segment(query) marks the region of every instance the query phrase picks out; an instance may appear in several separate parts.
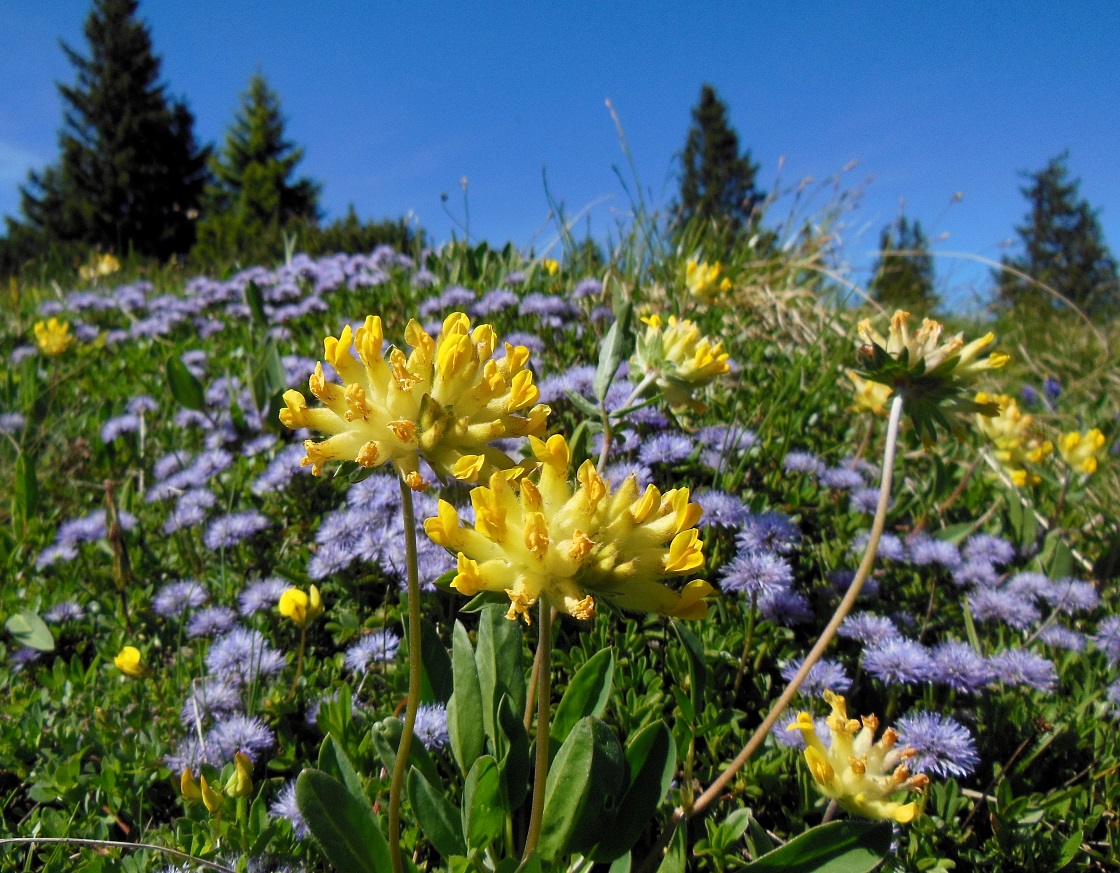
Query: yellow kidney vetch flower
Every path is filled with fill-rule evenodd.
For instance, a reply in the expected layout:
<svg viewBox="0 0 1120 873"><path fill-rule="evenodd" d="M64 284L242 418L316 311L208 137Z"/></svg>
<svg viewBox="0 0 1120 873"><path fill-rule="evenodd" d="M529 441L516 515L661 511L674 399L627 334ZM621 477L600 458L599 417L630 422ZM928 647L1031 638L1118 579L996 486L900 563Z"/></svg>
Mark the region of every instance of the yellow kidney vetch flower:
<svg viewBox="0 0 1120 873"><path fill-rule="evenodd" d="M578 468L574 489L571 480L569 447L561 434L544 441L530 436L532 452L541 465L534 475L493 473L488 487L477 487L470 492L476 520L473 527L464 527L454 506L440 500L437 516L426 520L424 528L433 541L458 554L453 588L470 597L482 590L507 592L511 602L508 618L531 620L530 610L542 596L559 609L581 620L594 617L598 597L626 610L653 612L689 619L703 618L708 608L703 598L714 590L704 580L692 580L678 593L661 583L669 577L690 575L703 566L702 544L695 526L702 512L683 487L663 494L652 484L640 494L635 476L628 477L614 493L589 460Z"/></svg>
<svg viewBox="0 0 1120 873"><path fill-rule="evenodd" d="M944 326L927 317L916 331L909 330L910 313L898 309L892 317L888 334L885 338L872 325L871 319L863 319L858 324L857 354L861 365L858 375L889 387L902 396L918 434L928 441L933 440L938 424L961 436L964 431L958 416L969 414L995 415L999 412L994 405L985 406L965 395L976 377L985 370L1003 368L1010 359L1005 353L994 351L981 358L981 352L995 340L991 332L967 344L960 333L943 339Z"/></svg>
<svg viewBox="0 0 1120 873"><path fill-rule="evenodd" d="M1095 428L1082 433L1076 431L1063 434L1059 437L1059 451L1062 457L1075 471L1085 474L1092 474L1097 470L1100 458L1104 455L1106 441L1102 432Z"/></svg>
<svg viewBox="0 0 1120 873"><path fill-rule="evenodd" d="M877 415L886 415L885 405L893 393L892 387L863 378L853 370L846 369L845 374L852 383L854 390L852 412L859 412L869 411Z"/></svg>
<svg viewBox="0 0 1120 873"><path fill-rule="evenodd" d="M546 258L541 261L541 266L548 275L555 276L559 272L560 266L559 262L554 259Z"/></svg>
<svg viewBox="0 0 1120 873"><path fill-rule="evenodd" d="M311 585L309 593L293 587L285 590L281 595L278 605L279 612L285 617L289 618L297 625L302 628L306 628L322 613L324 608L319 590L315 585Z"/></svg>
<svg viewBox="0 0 1120 873"><path fill-rule="evenodd" d="M722 342L714 342L708 337L701 334L698 326L690 320L680 320L671 315L665 322L656 313L641 319L646 325L645 331L637 336L635 351L631 359L633 379L653 378L671 406L691 408L694 412L702 412L706 407L691 396L694 390L705 386L729 371L729 354L723 351Z"/></svg>
<svg viewBox="0 0 1120 873"><path fill-rule="evenodd" d="M135 646L125 645L114 658L114 665L123 673L131 677L136 678L143 676L145 672L140 651Z"/></svg>
<svg viewBox="0 0 1120 873"><path fill-rule="evenodd" d="M685 284L690 294L701 299L710 301L714 297L717 290L724 292L728 291L732 288L732 284L727 276L720 280L722 266L720 262L712 264L691 259L686 262L685 275Z"/></svg>
<svg viewBox="0 0 1120 873"><path fill-rule="evenodd" d="M915 754L913 749L897 749L897 733L889 727L876 743L875 736L880 722L873 714L858 720L848 718L845 698L826 690L823 695L833 710L827 720L831 736L830 745L826 748L816 733L812 714L802 711L787 730L800 730L806 742L805 759L819 790L850 813L873 819L888 819L904 824L911 822L921 809L916 801L904 803L888 799L902 791L922 789L930 780L923 774L912 774L904 762Z"/></svg>
<svg viewBox="0 0 1120 873"><path fill-rule="evenodd" d="M59 356L69 349L76 342L75 337L69 333L70 327L68 322L61 321L53 317L46 321L38 321L33 328L37 347L43 354L53 357Z"/></svg>
<svg viewBox="0 0 1120 873"><path fill-rule="evenodd" d="M88 281L92 281L98 278L102 278L120 270L121 265L118 259L111 253L99 254L91 255L90 263L80 268L79 273L82 278Z"/></svg>
<svg viewBox="0 0 1120 873"><path fill-rule="evenodd" d="M1000 412L994 416L976 415L976 428L990 440L993 446L992 454L1017 487L1034 486L1042 480L1028 465L1037 465L1053 452L1053 444L1048 440L1044 440L1035 433L1033 415L1021 413L1015 398L1008 395L991 395L980 391L975 398L977 403L985 405L995 404Z"/></svg>
<svg viewBox="0 0 1120 873"><path fill-rule="evenodd" d="M287 390L279 419L289 428L307 427L331 435L323 442L305 441L306 457L302 461L318 475L326 462L352 460L367 468L391 462L412 489L422 490L429 485L419 472L419 459L424 458L439 476L475 482L481 473L510 467L514 462L488 443L501 438L544 434L549 407L536 403L540 395L527 364L529 349L504 343L504 356L494 359L499 340L488 323L472 329L468 316L456 312L447 317L435 340L413 319L407 325L404 336L411 353L392 347L387 357L382 354L383 332L380 317L370 316L355 334L348 325L339 337L325 339L325 358L341 376L342 385L327 382L320 362L309 381L311 393L326 405L311 409L301 392Z"/></svg>

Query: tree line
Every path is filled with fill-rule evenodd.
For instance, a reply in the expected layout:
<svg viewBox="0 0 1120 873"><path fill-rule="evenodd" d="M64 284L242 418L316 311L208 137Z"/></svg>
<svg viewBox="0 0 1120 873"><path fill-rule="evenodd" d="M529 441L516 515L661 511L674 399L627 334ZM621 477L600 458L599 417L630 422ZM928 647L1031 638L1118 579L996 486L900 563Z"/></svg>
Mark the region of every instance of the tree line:
<svg viewBox="0 0 1120 873"><path fill-rule="evenodd" d="M63 50L76 71L75 83L58 87L64 103L58 162L40 172L33 171L20 191L20 218L6 217L6 236L0 239L0 274L17 274L27 263L74 260L90 250L165 260L190 254L201 263L252 263L281 255L286 239L298 238L303 251L369 250L382 241L409 249L420 233L406 221L360 221L352 207L346 216L324 226L319 205L321 185L296 173L304 152L287 139L279 98L259 71L253 75L219 149L197 143L193 132L194 116L184 101L169 97L148 27L137 17L138 0L95 0L82 30L89 46L87 55L63 43Z"/></svg>
<svg viewBox="0 0 1120 873"><path fill-rule="evenodd" d="M219 149L196 143L189 106L167 94L148 28L137 16L138 0L95 0L84 26L89 55L62 45L77 74L75 84L58 86L65 105L58 163L31 175L21 190L20 219L6 218L7 235L0 239L0 274L17 274L27 263L78 257L90 249L165 260L190 254L200 263L253 263L277 257L293 237L309 253L368 250L382 241L410 249L424 236L405 221L360 221L352 206L345 217L323 226L318 182L296 174L304 151L287 139L279 98L259 71L253 75ZM1117 264L1105 243L1097 213L1079 193L1079 181L1070 177L1065 152L1036 172L1023 174L1028 182L1021 190L1030 205L1023 223L1016 227L1018 250L1005 256L994 277L999 302L1006 305L1047 305L1065 300L1093 314L1114 313L1120 300ZM680 157L679 192L670 209L669 231L676 240L704 238L709 246L731 248L737 240L753 238L756 249L775 244L775 235L765 227L766 194L756 185L758 166L741 146L725 105L710 84L703 86ZM938 304L933 258L920 222L901 214L881 231L870 295L884 306L929 311Z"/></svg>

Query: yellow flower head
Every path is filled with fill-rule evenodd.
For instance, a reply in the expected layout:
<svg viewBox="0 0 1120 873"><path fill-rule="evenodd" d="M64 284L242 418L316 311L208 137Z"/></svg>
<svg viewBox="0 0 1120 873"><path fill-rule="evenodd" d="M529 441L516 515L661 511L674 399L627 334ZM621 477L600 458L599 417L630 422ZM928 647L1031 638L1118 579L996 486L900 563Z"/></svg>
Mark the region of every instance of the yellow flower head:
<svg viewBox="0 0 1120 873"><path fill-rule="evenodd" d="M540 465L536 474L518 477L495 471L488 487L478 486L470 494L475 516L474 528L464 527L453 505L440 500L437 516L426 520L425 529L432 541L459 554L453 588L470 597L482 590L506 591L512 603L507 617L531 619L529 611L542 595L558 608L579 619L593 618L598 596L626 610L654 612L690 619L704 618L707 608L703 598L714 590L703 580L691 580L679 593L661 584L666 577L691 575L703 566L702 544L695 526L701 512L684 487L663 494L652 485L640 493L635 476L628 477L614 493L589 460L579 467L572 485L569 447L561 435L553 435L546 442L531 436L532 450Z"/></svg>
<svg viewBox="0 0 1120 873"><path fill-rule="evenodd" d="M281 615L290 619L301 628L306 628L324 611L320 593L315 585L311 585L309 594L297 588L289 588L282 593L278 606Z"/></svg>
<svg viewBox="0 0 1120 873"><path fill-rule="evenodd" d="M890 387L905 399L906 407L919 435L931 440L935 435L935 426L940 425L960 435L964 432L957 416L975 413L994 416L999 411L993 406L982 406L964 395L978 374L986 370L1002 368L1011 358L1002 352L992 352L982 359L979 354L995 340L991 332L967 344L961 333L942 340L943 325L927 317L916 332L909 329L910 313L898 309L892 318L888 336L884 337L872 327L870 318L861 320L858 325L857 351L861 366L860 376Z"/></svg>
<svg viewBox="0 0 1120 873"><path fill-rule="evenodd" d="M351 460L367 468L391 462L410 487L421 491L429 485L419 473L419 459L424 458L440 476L472 481L493 470L509 468L514 462L489 443L502 438L544 434L549 407L536 403L540 395L527 364L529 349L505 343L503 357L493 358L499 342L491 325L482 324L472 330L469 318L461 312L449 315L435 340L413 319L404 332L411 354L394 347L384 356L381 318L370 316L355 334L348 325L339 337L325 339L325 358L341 376L342 385L327 382L320 363L310 379L310 391L325 405L311 410L300 392L287 390L279 419L289 428L307 427L330 435L324 442L305 441L306 457L301 461L319 475L326 462Z"/></svg>
<svg viewBox="0 0 1120 873"><path fill-rule="evenodd" d="M989 439L992 445L992 454L1016 486L1021 488L1038 484L1042 479L1030 469L1030 465L1037 465L1052 453L1053 445L1036 434L1032 415L1021 412L1015 399L1008 395L990 395L981 391L975 396L976 403L987 406L994 405L999 409L996 416L976 415L976 429Z"/></svg>
<svg viewBox="0 0 1120 873"><path fill-rule="evenodd" d="M879 740L875 741L878 719L873 715L857 720L848 718L844 697L825 690L824 695L833 710L827 721L832 738L827 749L817 735L812 714L802 711L787 730L800 730L806 742L805 759L819 790L850 813L873 819L890 819L904 825L911 822L920 811L918 802L901 803L888 798L902 791L920 789L930 782L924 774L912 775L904 762L915 754L914 749L896 749L897 735L893 729L887 729Z"/></svg>
<svg viewBox="0 0 1120 873"><path fill-rule="evenodd" d="M114 664L120 671L133 678L140 678L146 670L141 662L141 654L138 649L132 646L124 646L114 659Z"/></svg>
<svg viewBox="0 0 1120 873"><path fill-rule="evenodd" d="M636 379L654 375L658 386L672 407L688 407L697 412L704 411L704 404L692 399L691 392L710 383L717 377L729 371L728 354L723 351L722 342L715 342L700 333L699 327L689 320L680 320L670 315L666 323L656 314L641 319L648 327L636 340L636 349L631 361Z"/></svg>
<svg viewBox="0 0 1120 873"><path fill-rule="evenodd" d="M1083 433L1079 432L1071 432L1063 434L1059 437L1059 451L1063 459L1073 470L1087 475L1095 472L1098 467L1099 460L1104 454L1106 440L1102 432L1094 428Z"/></svg>
<svg viewBox="0 0 1120 873"><path fill-rule="evenodd" d="M39 321L34 326L36 345L43 354L53 357L61 355L75 343L75 338L69 333L70 327L69 323L60 321L53 317L46 321Z"/></svg>
<svg viewBox="0 0 1120 873"><path fill-rule="evenodd" d="M719 280L722 269L721 262L711 264L691 259L686 262L685 279L686 287L691 295L708 301L713 299L717 290L726 291L731 287L730 281L725 278L722 284Z"/></svg>
<svg viewBox="0 0 1120 873"><path fill-rule="evenodd" d="M83 279L90 281L110 275L120 269L120 261L110 253L92 255L89 264L80 268L79 273Z"/></svg>
<svg viewBox="0 0 1120 873"><path fill-rule="evenodd" d="M882 415L886 414L885 405L893 392L889 386L863 378L853 370L847 369L845 373L854 386L853 406L850 411L857 412L869 411L877 415Z"/></svg>
<svg viewBox="0 0 1120 873"><path fill-rule="evenodd" d="M558 260L546 258L541 261L542 268L551 276L555 276L559 272L560 266Z"/></svg>

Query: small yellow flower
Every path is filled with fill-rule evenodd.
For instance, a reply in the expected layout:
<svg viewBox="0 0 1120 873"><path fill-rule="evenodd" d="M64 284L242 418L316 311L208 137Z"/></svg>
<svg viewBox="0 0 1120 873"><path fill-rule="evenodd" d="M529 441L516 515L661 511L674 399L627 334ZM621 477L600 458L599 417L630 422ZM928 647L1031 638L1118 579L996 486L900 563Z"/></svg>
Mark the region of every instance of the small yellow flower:
<svg viewBox="0 0 1120 873"><path fill-rule="evenodd" d="M542 268L551 276L555 276L559 272L560 266L559 262L557 260L545 258L541 262Z"/></svg>
<svg viewBox="0 0 1120 873"><path fill-rule="evenodd" d="M898 309L893 316L887 338L873 328L870 319L862 319L858 325L857 353L861 364L860 376L887 386L904 398L906 409L922 439L932 440L938 424L961 436L964 431L958 416L975 413L994 416L999 411L993 406L982 406L964 395L980 372L1004 367L1011 358L1002 352L992 352L982 359L979 354L995 340L991 332L967 344L961 333L942 340L943 325L927 317L916 332L909 329L910 313Z"/></svg>
<svg viewBox="0 0 1120 873"><path fill-rule="evenodd" d="M722 284L719 280L722 269L721 262L712 264L691 259L686 262L685 277L685 285L692 296L709 301L714 298L716 290L725 291L731 288L731 282L725 277Z"/></svg>
<svg viewBox="0 0 1120 873"><path fill-rule="evenodd" d="M817 735L812 714L800 711L796 720L787 729L801 731L806 743L805 760L820 792L851 813L873 819L888 819L904 824L911 822L920 811L918 802L902 803L887 799L899 792L922 789L930 780L923 774L912 775L904 762L915 754L914 750L894 748L898 737L894 730L888 728L876 743L875 736L879 723L874 714L858 720L848 718L845 698L826 690L823 694L833 710L827 721L832 738L827 749Z"/></svg>
<svg viewBox="0 0 1120 873"><path fill-rule="evenodd" d="M659 316L654 314L641 319L647 326L645 331L637 337L635 352L630 362L636 379L652 375L671 406L688 408L701 413L705 408L704 404L692 398L692 391L710 383L719 376L729 372L728 353L723 351L722 342L715 342L700 333L699 327L689 320L680 320L671 315L665 323Z"/></svg>
<svg viewBox="0 0 1120 873"><path fill-rule="evenodd" d="M247 797L253 792L252 769L252 764L248 757L238 751L234 757L234 770L224 786L224 792L226 796L234 798Z"/></svg>
<svg viewBox="0 0 1120 873"><path fill-rule="evenodd" d="M144 674L145 669L141 661L141 654L138 649L132 646L124 646L114 659L115 666L122 672L131 677L138 678Z"/></svg>
<svg viewBox="0 0 1120 873"><path fill-rule="evenodd" d="M115 272L119 271L121 265L118 259L110 253L92 255L89 264L80 268L79 273L83 279L90 281L110 275Z"/></svg>
<svg viewBox="0 0 1120 873"><path fill-rule="evenodd" d="M306 628L324 611L320 593L315 585L310 585L309 594L295 587L285 590L281 595L278 606L281 615L290 619L301 628Z"/></svg>
<svg viewBox="0 0 1120 873"><path fill-rule="evenodd" d="M1077 431L1062 434L1059 439L1059 451L1062 457L1071 468L1080 473L1088 475L1093 473L1098 469L1099 460L1104 454L1106 440L1102 432L1095 428L1082 433Z"/></svg>
<svg viewBox="0 0 1120 873"><path fill-rule="evenodd" d="M464 527L453 505L440 500L437 516L426 520L424 528L433 541L457 553L457 574L451 585L468 597L482 590L506 592L512 603L507 617L531 619L529 611L542 595L559 609L581 620L594 617L598 596L625 610L655 612L692 620L706 616L707 606L703 598L714 590L704 580L689 581L679 594L660 582L667 577L691 575L703 566L702 544L695 526L701 512L685 488L662 493L652 485L640 494L635 476L628 477L614 493L589 460L579 467L572 487L569 448L563 437L555 434L545 442L531 436L532 451L541 465L534 475L516 477L495 471L488 487L475 487L470 494L476 520L472 528Z"/></svg>
<svg viewBox="0 0 1120 873"><path fill-rule="evenodd" d="M853 406L850 411L857 412L869 411L877 415L886 415L885 405L893 392L889 386L863 378L853 370L847 369L845 373L854 386Z"/></svg>
<svg viewBox="0 0 1120 873"><path fill-rule="evenodd" d="M413 319L404 333L411 355L393 347L385 357L381 319L371 315L355 334L348 325L339 337L325 339L325 358L341 376L342 385L327 382L320 363L310 379L310 392L326 405L311 410L301 392L290 390L283 395L287 407L279 412L282 424L292 429L307 427L330 435L324 442L306 441L304 463L318 475L326 462L351 460L367 468L391 462L410 487L421 491L430 485L419 472L419 459L424 458L440 477L472 481L493 470L511 468L513 461L489 443L502 438L544 434L549 407L536 403L540 396L527 365L529 349L505 343L503 358L492 358L499 342L492 326L484 324L472 329L467 315L453 312L443 323L443 329L435 340Z"/></svg>
<svg viewBox="0 0 1120 873"><path fill-rule="evenodd" d="M992 454L1015 485L1021 488L1038 484L1042 479L1027 465L1037 465L1052 453L1053 445L1049 440L1044 440L1035 433L1032 415L1021 412L1015 399L1008 395L990 395L982 391L975 396L976 403L987 406L994 404L998 409L998 415L990 416L979 414L975 418L977 430L992 442Z"/></svg>
<svg viewBox="0 0 1120 873"><path fill-rule="evenodd" d="M75 338L69 333L70 327L69 323L60 321L53 317L46 321L39 321L33 326L37 346L43 354L53 357L59 356L69 349L75 342Z"/></svg>
<svg viewBox="0 0 1120 873"><path fill-rule="evenodd" d="M207 809L212 815L217 813L221 808L225 799L224 795L219 791L214 790L208 783L206 776L202 775L200 778L200 792L202 800Z"/></svg>
<svg viewBox="0 0 1120 873"><path fill-rule="evenodd" d="M202 802L202 795L200 786L198 782L194 777L193 772L189 768L183 771L180 782L181 793L185 801L189 803L197 803Z"/></svg>

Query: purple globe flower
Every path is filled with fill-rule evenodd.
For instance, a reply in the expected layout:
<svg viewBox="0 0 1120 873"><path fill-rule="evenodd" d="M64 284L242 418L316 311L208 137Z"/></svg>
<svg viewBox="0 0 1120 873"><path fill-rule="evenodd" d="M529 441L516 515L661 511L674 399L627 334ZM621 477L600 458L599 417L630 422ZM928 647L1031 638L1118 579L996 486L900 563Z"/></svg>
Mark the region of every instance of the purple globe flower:
<svg viewBox="0 0 1120 873"><path fill-rule="evenodd" d="M953 719L933 712L920 711L909 713L898 720L895 726L898 736L898 746L914 749L917 754L909 761L910 769L915 772L921 772L941 778L952 777L965 777L974 772L980 762L974 739L968 729Z"/></svg>

